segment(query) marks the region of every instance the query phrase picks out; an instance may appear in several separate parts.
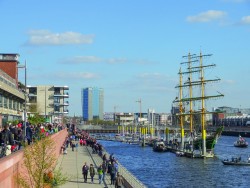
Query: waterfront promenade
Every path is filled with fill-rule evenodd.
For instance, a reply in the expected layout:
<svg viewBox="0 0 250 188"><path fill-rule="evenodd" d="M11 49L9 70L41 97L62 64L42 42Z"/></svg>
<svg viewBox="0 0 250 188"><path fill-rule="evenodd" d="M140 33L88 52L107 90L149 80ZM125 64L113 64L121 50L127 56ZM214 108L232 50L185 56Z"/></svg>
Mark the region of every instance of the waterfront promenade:
<svg viewBox="0 0 250 188"><path fill-rule="evenodd" d="M61 188L99 188L115 188L115 186L114 185L110 185L111 183L109 174L106 174L103 184L99 184L98 176L96 171L96 174L94 178L94 184L92 184L90 178L89 173L88 175L88 179L87 183L84 183L84 181L82 173L82 167L85 162L89 165L93 164L97 172L97 167L101 164L102 164L102 159L99 155L95 154L92 154L92 148L88 146L79 146L77 151L72 151L71 147L67 149L68 153L65 155L61 154L58 159L58 163L57 167L61 166L62 170L62 173L67 174L69 175L70 179L67 183L61 186ZM123 176L124 180L124 184L123 188L125 187L128 188L143 188L147 187L134 176L125 168L118 162L119 169L119 173ZM103 152L107 154L108 157L110 155L105 151Z"/></svg>
<svg viewBox="0 0 250 188"><path fill-rule="evenodd" d="M62 169L62 173L65 174L69 175L70 179L67 183L59 187L64 188L99 188L97 187L102 188L107 187L112 188L116 187L114 185L110 185L110 177L111 176L107 175L104 180L104 183L100 184L99 183L97 171L97 166L98 166L102 163L102 159L96 154L91 154L92 149L90 147L84 146L79 146L77 150L73 151L70 147L66 150L69 152L65 155L62 154L58 159L58 167L60 166ZM96 171L96 175L94 177L94 182L92 185L90 177L88 172L88 179L87 183L84 183L84 181L82 173L82 167L85 162L86 162L89 167L90 163L94 165Z"/></svg>

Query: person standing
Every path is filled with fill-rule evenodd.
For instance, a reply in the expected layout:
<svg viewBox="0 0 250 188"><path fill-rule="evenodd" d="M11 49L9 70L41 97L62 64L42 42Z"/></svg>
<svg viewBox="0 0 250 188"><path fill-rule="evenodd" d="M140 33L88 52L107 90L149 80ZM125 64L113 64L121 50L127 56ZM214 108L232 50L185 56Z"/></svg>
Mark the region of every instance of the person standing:
<svg viewBox="0 0 250 188"><path fill-rule="evenodd" d="M82 168L83 177L84 179L84 183L87 183L87 179L88 173L89 168L86 162L85 163Z"/></svg>
<svg viewBox="0 0 250 188"><path fill-rule="evenodd" d="M9 125L7 124L3 127L5 128L1 131L0 138L0 143L3 144L1 143L8 145L13 145L14 143L13 136L10 130L9 129Z"/></svg>
<svg viewBox="0 0 250 188"><path fill-rule="evenodd" d="M115 185L116 188L121 188L124 182L124 179L123 178L119 173L118 171Z"/></svg>
<svg viewBox="0 0 250 188"><path fill-rule="evenodd" d="M22 146L23 140L24 142L23 134L21 129L18 129L17 138L16 139L18 142L18 150L20 150Z"/></svg>
<svg viewBox="0 0 250 188"><path fill-rule="evenodd" d="M97 170L99 178L99 184L101 184L103 180L103 172L102 165L100 165Z"/></svg>
<svg viewBox="0 0 250 188"><path fill-rule="evenodd" d="M90 164L89 172L90 172L91 181L92 185L94 182L93 182L95 174L95 170L93 164Z"/></svg>
<svg viewBox="0 0 250 188"><path fill-rule="evenodd" d="M32 130L29 124L27 122L26 132L26 136L28 143L29 146L32 141L32 133L33 135Z"/></svg>

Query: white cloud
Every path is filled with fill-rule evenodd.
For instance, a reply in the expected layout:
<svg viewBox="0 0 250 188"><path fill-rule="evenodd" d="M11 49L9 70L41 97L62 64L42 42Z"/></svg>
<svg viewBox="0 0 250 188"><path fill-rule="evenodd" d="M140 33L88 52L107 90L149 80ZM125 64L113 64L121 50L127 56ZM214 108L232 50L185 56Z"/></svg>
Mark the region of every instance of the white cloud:
<svg viewBox="0 0 250 188"><path fill-rule="evenodd" d="M102 61L102 59L94 56L75 56L77 57L67 58L69 59L60 60L60 63L65 64L76 64L91 63L98 63Z"/></svg>
<svg viewBox="0 0 250 188"><path fill-rule="evenodd" d="M186 20L189 22L209 22L213 21L220 20L225 17L227 13L223 11L211 10L204 12L197 14L199 15L192 16L188 16Z"/></svg>
<svg viewBox="0 0 250 188"><path fill-rule="evenodd" d="M222 80L221 83L224 84L222 83L229 84L235 84L236 83L235 80Z"/></svg>
<svg viewBox="0 0 250 188"><path fill-rule="evenodd" d="M67 58L69 59L60 60L59 63L64 64L76 64L93 63L100 63L104 62L102 63L114 64L123 63L127 61L127 59L125 58L110 58L104 59L106 58L101 58L94 56L75 56L77 57Z"/></svg>
<svg viewBox="0 0 250 188"><path fill-rule="evenodd" d="M104 60L104 61L110 64L114 64L123 63L127 61L127 59L125 58L111 58Z"/></svg>
<svg viewBox="0 0 250 188"><path fill-rule="evenodd" d="M79 33L68 31L70 32L58 33L53 33L47 30L33 30L28 33L29 35L29 39L27 43L27 44L32 45L38 45L36 46L43 45L58 45L77 44L89 44L93 43L93 41L94 35L86 35Z"/></svg>
<svg viewBox="0 0 250 188"><path fill-rule="evenodd" d="M173 92L176 81L172 78L167 75L160 73L154 72L156 73L142 73L138 75L136 75L136 79L133 79L133 85L135 86L134 89L137 90L146 90L149 92L169 91Z"/></svg>
<svg viewBox="0 0 250 188"><path fill-rule="evenodd" d="M87 72L62 72L54 74L53 75L54 79L55 77L57 78L70 80L68 79L96 79L100 77L98 74Z"/></svg>
<svg viewBox="0 0 250 188"><path fill-rule="evenodd" d="M147 79L152 79L152 78L156 79L157 78L161 78L165 77L165 75L158 73L143 73L137 76L138 78Z"/></svg>
<svg viewBox="0 0 250 188"><path fill-rule="evenodd" d="M137 64L148 65L152 64L156 64L158 62L154 62L149 60L143 59L139 59L141 60L136 60L135 63Z"/></svg>
<svg viewBox="0 0 250 188"><path fill-rule="evenodd" d="M245 25L250 24L250 16L245 16L241 18L241 22L240 23Z"/></svg>

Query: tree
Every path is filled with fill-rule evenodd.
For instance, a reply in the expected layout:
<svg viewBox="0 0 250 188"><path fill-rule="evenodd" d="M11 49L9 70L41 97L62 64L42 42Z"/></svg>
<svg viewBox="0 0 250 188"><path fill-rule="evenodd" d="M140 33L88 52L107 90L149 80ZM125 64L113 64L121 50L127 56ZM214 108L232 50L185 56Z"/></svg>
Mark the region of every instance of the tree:
<svg viewBox="0 0 250 188"><path fill-rule="evenodd" d="M28 119L29 122L33 125L37 125L39 123L44 123L45 121L44 117L39 115L40 114L37 113L33 114L33 116L29 116Z"/></svg>
<svg viewBox="0 0 250 188"><path fill-rule="evenodd" d="M38 141L31 145L24 148L24 161L23 166L27 173L19 173L16 177L16 183L22 188L38 188L45 187L49 188L59 186L67 182L68 180L67 176L61 173L61 169L60 168L56 170L55 169L57 159L55 156L55 143L50 137L46 137Z"/></svg>

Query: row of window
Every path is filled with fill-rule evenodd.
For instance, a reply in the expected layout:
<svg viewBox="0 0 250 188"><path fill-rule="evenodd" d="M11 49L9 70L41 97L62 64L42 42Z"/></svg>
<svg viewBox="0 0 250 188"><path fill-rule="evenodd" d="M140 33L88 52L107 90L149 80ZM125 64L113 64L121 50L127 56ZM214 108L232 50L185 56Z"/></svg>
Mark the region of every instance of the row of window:
<svg viewBox="0 0 250 188"><path fill-rule="evenodd" d="M0 107L2 107L8 109L17 110L21 110L23 105L18 101L13 100L13 99L6 96L3 96L1 93L0 96Z"/></svg>

